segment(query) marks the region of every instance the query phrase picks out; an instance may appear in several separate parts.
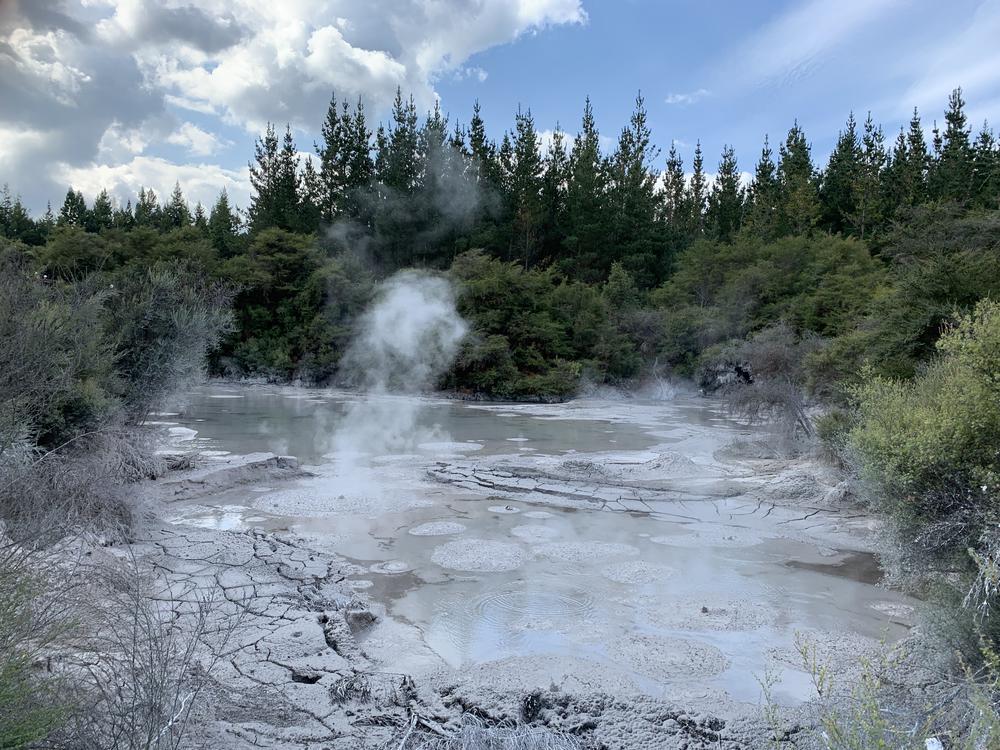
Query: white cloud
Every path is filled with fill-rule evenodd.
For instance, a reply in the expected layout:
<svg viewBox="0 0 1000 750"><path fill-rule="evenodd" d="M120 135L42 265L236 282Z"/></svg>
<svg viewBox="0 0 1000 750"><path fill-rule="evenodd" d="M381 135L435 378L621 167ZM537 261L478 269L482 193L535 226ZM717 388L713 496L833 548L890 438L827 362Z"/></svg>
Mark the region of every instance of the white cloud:
<svg viewBox="0 0 1000 750"><path fill-rule="evenodd" d="M73 186L91 200L103 189L107 189L123 205L128 199L133 201L140 188L151 188L162 198L169 195L176 182L181 185L187 199L192 206L199 201L207 207L213 205L222 188L226 189L232 202L244 208L249 204L250 189L248 169L230 170L211 163L177 164L158 157L138 156L129 161L115 165L99 165L80 167L57 165L58 178L65 184Z"/></svg>
<svg viewBox="0 0 1000 750"><path fill-rule="evenodd" d="M456 80L462 80L474 78L480 83L485 82L488 78L488 71L478 66L463 66L453 72L453 78Z"/></svg>
<svg viewBox="0 0 1000 750"><path fill-rule="evenodd" d="M186 148L191 153L197 156L205 156L212 155L225 146L231 145L230 141L225 141L189 122L185 122L174 132L167 137L166 142Z"/></svg>
<svg viewBox="0 0 1000 750"><path fill-rule="evenodd" d="M669 93L665 99L665 103L669 105L688 105L696 102L710 95L710 91L704 88L685 93Z"/></svg>
<svg viewBox="0 0 1000 750"><path fill-rule="evenodd" d="M299 0L277 3L270 0L207 0L198 6L207 16L218 17L227 12L239 19L244 36L219 53L192 53L190 44L175 47L147 46L136 53L150 80L186 105L222 112L228 121L257 132L268 119L311 128L322 117L331 89L347 99L362 95L378 108L388 104L398 87L413 92L420 105L429 106L434 100L433 81L442 74L473 75L483 81L486 74L481 68L464 66L471 55L555 24L584 23L587 19L579 0L440 0L431 4L422 0L399 0L374 3L370 0L348 0L320 5ZM107 0L118 6L132 6L137 0Z"/></svg>
<svg viewBox="0 0 1000 750"><path fill-rule="evenodd" d="M321 120L333 89L342 100L362 96L380 115L398 87L414 94L419 107L429 106L435 99L434 82L444 75L462 74L484 80L487 71L467 64L472 55L554 25L586 23L581 0L287 0L198 0L31 0L0 2L0 130L21 134L0 145L0 166L29 183L14 186L36 211L66 188L58 180L112 180L116 186L137 186L160 174L169 184L209 173L182 163L171 165L158 157L155 147L162 142L183 146L196 158L209 157L227 142L218 133L227 124L256 134L267 121L313 130ZM219 128L181 121L173 114L178 108L218 118Z"/></svg>
<svg viewBox="0 0 1000 750"><path fill-rule="evenodd" d="M540 143L541 153L546 154L550 151L554 140L555 131L551 129L545 129L538 133ZM562 133L565 147L568 153L572 149L575 142L575 136L565 132Z"/></svg>

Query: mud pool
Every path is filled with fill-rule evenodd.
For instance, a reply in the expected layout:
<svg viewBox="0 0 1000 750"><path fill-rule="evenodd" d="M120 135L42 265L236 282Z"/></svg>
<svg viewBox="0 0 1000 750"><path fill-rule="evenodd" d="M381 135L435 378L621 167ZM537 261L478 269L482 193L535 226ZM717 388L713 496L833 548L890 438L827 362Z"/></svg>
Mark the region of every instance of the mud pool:
<svg viewBox="0 0 1000 750"><path fill-rule="evenodd" d="M292 481L222 488L170 507L171 520L203 527L286 529L352 561L350 584L372 601L382 616L361 645L382 669L446 680L457 674L498 687L598 686L603 690L724 704L757 702L765 673L778 679L772 693L782 703L795 704L814 697L796 643L811 642L836 673L881 639L894 640L907 632L913 602L877 584L879 573L868 550L869 520L838 505L837 481L821 466L772 456L749 429L729 419L719 404L691 394L659 399L583 399L560 405L471 404L432 398L381 397L375 404L343 391L210 385L196 390L182 404L156 419L174 445L223 461L227 455L267 452L297 456L313 475Z"/></svg>

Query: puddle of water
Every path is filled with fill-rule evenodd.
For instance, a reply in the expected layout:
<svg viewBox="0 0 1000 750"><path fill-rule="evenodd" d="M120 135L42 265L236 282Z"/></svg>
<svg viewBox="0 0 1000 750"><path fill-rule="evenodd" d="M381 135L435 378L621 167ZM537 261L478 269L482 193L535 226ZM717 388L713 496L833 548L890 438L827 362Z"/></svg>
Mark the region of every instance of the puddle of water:
<svg viewBox="0 0 1000 750"><path fill-rule="evenodd" d="M358 398L351 393L333 390L309 390L310 397L303 397L301 389L263 386L208 386L192 390L186 395L173 424L198 431L192 442L194 447L229 451L238 455L264 451L297 456L306 465L320 464L335 447L335 436L348 408ZM400 401L416 400L420 407L416 429L447 435L449 443L482 443L484 453L512 453L520 446L530 445L532 451L545 454L559 454L570 448L581 452L603 450L641 450L660 441L640 426L631 423L537 418L529 412L516 412L499 415L490 410L451 400L434 398L407 399L399 397ZM449 447L427 441L420 452L428 456L450 451ZM609 438L617 441L609 447Z"/></svg>
<svg viewBox="0 0 1000 750"><path fill-rule="evenodd" d="M877 558L874 554L866 552L853 552L847 551L838 562L821 563L799 560L788 560L785 564L792 568L812 571L845 578L863 583L874 585L880 584L885 578L884 573L880 567Z"/></svg>
<svg viewBox="0 0 1000 750"><path fill-rule="evenodd" d="M810 678L789 659L775 661L774 653L794 653L796 633L843 633L876 640L905 633L907 598L875 586L880 574L871 554L818 550L816 544L784 538L778 524L796 515L777 509L765 516L745 511L747 501L710 491L723 487L741 491L712 458L725 443L748 435L713 402L687 397L671 403L577 401L566 405L483 405L424 399L418 422L443 438L413 455L384 457L353 467L349 478L331 451L337 426L354 397L340 392L212 386L193 391L175 423L199 431L193 442L203 449L244 453L260 451L290 453L315 466L317 476L281 486L237 488L175 508L178 519L223 528L259 526L291 529L358 563L365 572L353 577L357 587L386 605L390 617L414 625L443 662L455 668L507 658L538 655L588 659L627 675L638 689L657 695L681 685L724 690L737 700L758 701L759 679L769 670L779 678L773 693L778 702L793 703L813 697ZM559 507L522 498L496 497L431 481L425 470L445 453L448 460L479 461L502 453L530 463L535 455L614 451L615 457L667 445L685 458L671 463L669 480L687 488L690 498L702 487L710 493L697 502L658 502L652 511L630 513ZM458 443L478 446L476 451L454 451ZM517 450L525 443L533 448L531 456Z"/></svg>

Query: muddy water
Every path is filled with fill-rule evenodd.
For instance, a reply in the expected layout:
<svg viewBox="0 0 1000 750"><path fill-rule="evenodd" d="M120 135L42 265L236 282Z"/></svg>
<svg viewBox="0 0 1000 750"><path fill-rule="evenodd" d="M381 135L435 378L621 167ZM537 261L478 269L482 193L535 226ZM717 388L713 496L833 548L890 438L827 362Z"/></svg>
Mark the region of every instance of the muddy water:
<svg viewBox="0 0 1000 750"><path fill-rule="evenodd" d="M531 656L536 669L513 675L514 683L557 683L579 677L580 662L604 686L678 698L719 697L753 703L760 695L758 679L769 673L779 680L773 690L778 701L793 703L813 697L796 642L817 642L832 661L851 661L865 645L905 634L910 601L876 585L879 570L855 532L836 517L814 513L808 497L792 510L762 501L753 465L728 457L731 445L754 437L711 402L691 395L656 401L583 400L556 406L473 405L434 399L402 399L372 413L371 419L399 413L409 437L393 455L343 429L368 417L353 394L285 388L209 386L192 392L183 406L157 419L177 443L217 455L266 451L296 455L317 475L284 486L239 487L173 509L177 520L209 526L287 528L356 562L355 585L385 606L385 623L371 635L388 668L419 672L482 667L510 679L503 666ZM438 481L427 472L488 473L490 486ZM587 489L613 496L618 482L621 494L639 499L626 508L586 502ZM544 475L540 489L512 489L503 477Z"/></svg>

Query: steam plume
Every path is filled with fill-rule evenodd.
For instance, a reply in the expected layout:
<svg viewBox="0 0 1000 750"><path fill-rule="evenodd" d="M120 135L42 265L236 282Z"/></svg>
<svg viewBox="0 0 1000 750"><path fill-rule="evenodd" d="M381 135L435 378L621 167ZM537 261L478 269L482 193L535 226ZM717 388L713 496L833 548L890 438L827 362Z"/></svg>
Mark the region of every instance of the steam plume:
<svg viewBox="0 0 1000 750"><path fill-rule="evenodd" d="M336 450L346 464L359 454L387 455L412 452L422 442L438 441L442 437L417 426L422 403L418 395L431 389L452 362L467 331L467 325L456 310L454 294L449 282L441 277L415 271L402 271L383 283L372 306L361 319L361 332L349 348L343 364L345 382L364 391L366 396L351 406L335 437Z"/></svg>

